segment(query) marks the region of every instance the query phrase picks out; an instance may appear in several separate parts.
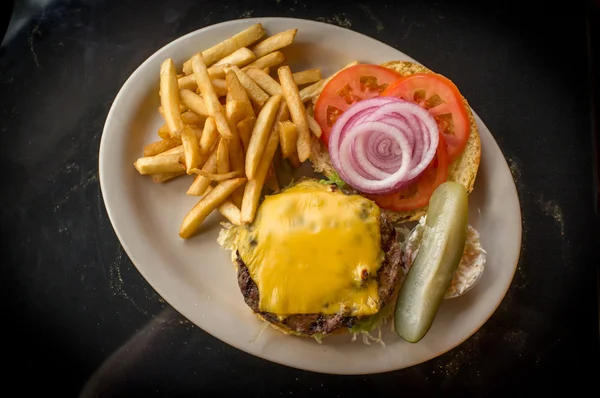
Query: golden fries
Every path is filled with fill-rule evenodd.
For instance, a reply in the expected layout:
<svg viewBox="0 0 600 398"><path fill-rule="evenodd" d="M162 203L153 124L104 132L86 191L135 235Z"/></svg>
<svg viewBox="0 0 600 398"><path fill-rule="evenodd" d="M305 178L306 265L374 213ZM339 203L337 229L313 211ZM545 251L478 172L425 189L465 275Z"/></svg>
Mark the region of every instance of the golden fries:
<svg viewBox="0 0 600 398"><path fill-rule="evenodd" d="M262 90L257 84L242 71L238 67L234 66L227 66L226 71L232 70L235 73L239 81L246 91L248 96L254 103L260 107L262 107L267 100L269 99L269 95Z"/></svg>
<svg viewBox="0 0 600 398"><path fill-rule="evenodd" d="M301 100L299 94L296 84L294 83L291 70L289 66L283 66L278 69L279 80L283 90L285 100L289 108L290 115L292 120L296 126L298 134L297 147L298 155L300 162L303 162L309 158L311 154L310 141L307 118L305 109Z"/></svg>
<svg viewBox="0 0 600 398"><path fill-rule="evenodd" d="M233 70L227 70L225 82L226 81L228 93L233 101L239 101L238 107L243 114L238 116L239 117L234 120L236 123L244 117L254 117L255 115L252 105L250 101L247 93L244 87L240 82L235 71Z"/></svg>
<svg viewBox="0 0 600 398"><path fill-rule="evenodd" d="M215 63L219 60L231 54L241 47L246 47L256 42L262 38L266 32L265 31L261 24L255 24L242 31L235 35L200 53L204 59L207 66L209 66ZM191 61L190 59L183 64L183 72L187 75L194 73L193 72Z"/></svg>
<svg viewBox="0 0 600 398"><path fill-rule="evenodd" d="M293 78L295 82L298 86L306 84L313 83L317 82L322 79L321 70L319 69L311 69L304 71L293 73Z"/></svg>
<svg viewBox="0 0 600 398"><path fill-rule="evenodd" d="M211 78L222 78L225 76L225 72L224 67L227 65L234 65L240 67L247 65L254 61L256 58L254 53L246 47L243 47L226 57L222 59L209 68L208 69L208 73Z"/></svg>
<svg viewBox="0 0 600 398"><path fill-rule="evenodd" d="M177 154L150 156L137 159L134 166L138 171L142 175L177 172L184 170L184 166L178 162L181 155L176 153Z"/></svg>
<svg viewBox="0 0 600 398"><path fill-rule="evenodd" d="M289 160L294 167L298 167L300 164L298 157L296 148L297 136L296 126L290 121L283 121L278 124L278 130L280 137L280 144L282 157Z"/></svg>
<svg viewBox="0 0 600 398"><path fill-rule="evenodd" d="M279 135L276 129L271 129L269 137L262 157L254 178L247 181L244 192L241 208L241 219L242 223L251 223L254 219L267 172L272 162L273 157L279 144Z"/></svg>
<svg viewBox="0 0 600 398"><path fill-rule="evenodd" d="M243 120L237 123L238 134L242 143L244 151L248 150L249 143L252 132L254 126L256 121L256 117L251 117Z"/></svg>
<svg viewBox="0 0 600 398"><path fill-rule="evenodd" d="M245 70L245 72L258 86L271 96L276 95L282 95L283 93L280 84L274 79L262 70L254 67Z"/></svg>
<svg viewBox="0 0 600 398"><path fill-rule="evenodd" d="M320 138L322 134L322 130L320 126L316 121L310 114L306 114L309 130L318 138Z"/></svg>
<svg viewBox="0 0 600 398"><path fill-rule="evenodd" d="M279 33L267 38L254 46L252 50L258 59L274 51L278 50L287 46L291 45L297 33L297 29L291 29Z"/></svg>
<svg viewBox="0 0 600 398"><path fill-rule="evenodd" d="M224 79L212 79L211 81L215 91L218 97L223 97L227 95L228 91L226 83Z"/></svg>
<svg viewBox="0 0 600 398"><path fill-rule="evenodd" d="M207 116L203 115L200 115L192 111L187 111L181 114L182 121L185 123L184 124L200 126L204 124L206 120Z"/></svg>
<svg viewBox="0 0 600 398"><path fill-rule="evenodd" d="M224 139L221 139L218 146L217 151L217 165L216 174L224 174L230 172L229 162L229 158L228 141Z"/></svg>
<svg viewBox="0 0 600 398"><path fill-rule="evenodd" d="M219 208L219 212L230 222L235 225L241 225L241 213L239 208L230 200L226 200Z"/></svg>
<svg viewBox="0 0 600 398"><path fill-rule="evenodd" d="M203 195L210 186L211 180L203 175L198 174L195 179L191 186L187 190L186 194L192 196L199 196ZM216 173L217 167L217 153L215 150L210 156L202 168L202 170L208 173Z"/></svg>
<svg viewBox="0 0 600 398"><path fill-rule="evenodd" d="M181 138L183 144L184 152L184 156L187 174L191 174L191 170L197 168L201 161L200 149L197 137L196 132L186 125L184 128Z"/></svg>
<svg viewBox="0 0 600 398"><path fill-rule="evenodd" d="M178 83L179 89L187 89L193 91L197 91L198 87L196 80L195 75L191 74L192 75L186 75L178 79ZM227 89L224 80L215 78L216 79L211 79L212 84L218 97L221 97L227 95Z"/></svg>
<svg viewBox="0 0 600 398"><path fill-rule="evenodd" d="M250 179L253 179L257 170L267 142L275 118L283 96L278 95L270 97L262 109L257 118L250 139L246 156L245 167L246 176Z"/></svg>
<svg viewBox="0 0 600 398"><path fill-rule="evenodd" d="M237 177L241 176L244 172L241 170L237 170L229 172L222 174L215 174L206 172L201 169L192 169L192 173L200 175L212 181L223 181L231 179Z"/></svg>
<svg viewBox="0 0 600 398"><path fill-rule="evenodd" d="M163 139L170 139L171 137L170 131L166 123L158 129L158 136Z"/></svg>
<svg viewBox="0 0 600 398"><path fill-rule="evenodd" d="M245 177L244 178L230 179L221 182L198 202L185 217L181 226L179 234L181 238L187 239L194 234L204 219L214 210L224 203L231 194L234 191L246 181Z"/></svg>
<svg viewBox="0 0 600 398"><path fill-rule="evenodd" d="M204 99L208 114L214 118L218 132L225 138L231 138L233 137L225 118L222 107L219 101L207 71L206 66L201 55L197 54L192 57L192 67L199 88Z"/></svg>
<svg viewBox="0 0 600 398"><path fill-rule="evenodd" d="M214 119L214 118L210 117L206 119L206 120L199 144L201 153L205 154L209 152L216 142L219 136Z"/></svg>
<svg viewBox="0 0 600 398"><path fill-rule="evenodd" d="M190 90L186 89L180 89L179 94L182 101L190 110L199 115L206 117L209 115L208 111L203 98L198 95L194 92Z"/></svg>
<svg viewBox="0 0 600 398"><path fill-rule="evenodd" d="M268 67L272 67L283 63L285 60L284 54L279 51L275 51L277 52L270 53L260 58L241 69L244 70L254 67L261 69L267 68Z"/></svg>
<svg viewBox="0 0 600 398"><path fill-rule="evenodd" d="M175 147L181 145L181 140L176 138L167 138L147 145L144 147L143 156L145 157L157 155Z"/></svg>
<svg viewBox="0 0 600 398"><path fill-rule="evenodd" d="M172 137L180 137L183 126L183 122L181 119L181 113L179 107L179 98L177 76L173 59L169 58L161 64L160 71L160 99L164 117Z"/></svg>
<svg viewBox="0 0 600 398"><path fill-rule="evenodd" d="M323 132L313 116L314 100L323 88L339 71L324 79L319 68L292 72L281 49L291 45L298 33L297 29L290 29L262 39L267 34L261 24L254 24L209 48L192 55L183 65L183 73L177 73L173 59L167 58L160 66L159 111L165 122L158 130L159 140L143 146L143 156L134 161L134 166L141 175L148 175L156 183L162 183L184 175L194 175L193 181L186 190L187 195L200 198L182 220L179 235L185 239L192 237L210 213L216 210L233 225L247 224L254 220L265 184L269 192L280 190L277 168L282 160L296 168L311 156L311 134L320 138ZM277 77L269 75L277 67ZM274 157L281 146L281 156ZM345 66L342 70L358 63L354 62ZM297 87L307 85L301 91Z"/></svg>

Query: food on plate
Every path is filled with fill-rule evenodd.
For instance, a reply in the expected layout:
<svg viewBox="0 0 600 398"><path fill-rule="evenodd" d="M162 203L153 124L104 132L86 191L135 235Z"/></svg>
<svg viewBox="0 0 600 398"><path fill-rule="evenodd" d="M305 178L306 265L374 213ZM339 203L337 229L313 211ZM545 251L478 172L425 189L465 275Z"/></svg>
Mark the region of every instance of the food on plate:
<svg viewBox="0 0 600 398"><path fill-rule="evenodd" d="M177 77L174 63L172 59L167 59L162 64L160 70L160 95L161 105L166 124L172 137L180 137L183 127L183 123L179 106L180 103L179 98Z"/></svg>
<svg viewBox="0 0 600 398"><path fill-rule="evenodd" d="M405 340L414 343L422 339L429 330L447 291L463 255L466 240L468 223L468 202L466 188L457 182L445 182L436 188L430 200L428 213L418 253L406 276L397 298L394 321L396 333Z"/></svg>
<svg viewBox="0 0 600 398"><path fill-rule="evenodd" d="M396 222L415 221L426 214L428 201L435 188L445 181L455 181L460 183L471 193L480 163L481 147L478 129L467 102L450 80L418 64L406 61L394 61L379 65L360 64L340 71L322 90L314 104L314 116L321 127L323 133L320 140L311 140L313 169L330 177L344 172L358 182L356 189L361 192L360 187L371 192L363 192L376 202ZM406 108L413 103L426 110L430 117L420 112L418 116L409 110L395 111L398 104L389 105L394 98L405 102L402 106ZM349 137L351 142L334 148L335 156L342 162L332 162L329 140L332 133L343 141ZM347 111L361 114L349 122L343 115ZM391 161L403 163L405 168L386 168ZM363 100L375 106L369 110L361 109ZM355 165L350 169L340 169L342 163ZM403 154L411 150L411 163ZM439 138L434 137L436 128L439 132ZM430 125L433 118L435 126ZM441 145L433 146L436 141ZM436 150L433 159L431 153ZM353 182L342 179L349 184Z"/></svg>
<svg viewBox="0 0 600 398"><path fill-rule="evenodd" d="M165 123L157 130L160 140L144 145L143 155L133 163L136 171L157 183L186 178L191 179L184 197L196 198L180 225L179 236L185 240L195 235L206 218L216 210L226 222L218 243L231 250L244 302L261 318L283 333L317 338L346 331L366 335L392 316L397 334L407 341L417 342L428 332L443 299L463 295L477 283L487 261L476 230L467 223L467 195L472 191L481 156L479 134L468 103L452 81L413 62L395 61L379 65L351 62L327 76L319 68L295 71L285 63L284 49L294 43L296 28L269 35L258 23L209 48L190 55L179 71L170 57L162 62L159 73L159 112ZM278 174L300 169L305 163L327 178L319 180L304 177L281 190ZM419 220L411 232L404 223ZM395 227L408 232L399 240Z"/></svg>
<svg viewBox="0 0 600 398"><path fill-rule="evenodd" d="M445 299L450 299L458 297L466 293L475 286L483 274L486 262L486 256L487 252L483 249L480 239L480 234L472 225L468 225L466 241L463 253L457 269L455 272L450 285L444 296ZM427 216L423 216L415 227L410 232L402 244L402 251L403 265L406 270L410 269L418 253L423 236Z"/></svg>
<svg viewBox="0 0 600 398"><path fill-rule="evenodd" d="M246 303L260 317L282 332L296 335L318 337L346 331L360 332L362 325L370 325L373 320L392 309L402 275L400 248L393 225L373 201L359 195L347 195L336 186L309 179L303 179L278 193L265 197L252 223L223 229L218 242L232 251L232 258L237 269L239 287Z"/></svg>
<svg viewBox="0 0 600 398"><path fill-rule="evenodd" d="M300 98L297 86L293 79L292 73L289 66L283 66L278 69L278 74L283 93L285 100L288 105L290 113L290 117L296 126L298 138L297 139L297 150L300 162L303 162L311 156L310 147L310 137L305 109Z"/></svg>

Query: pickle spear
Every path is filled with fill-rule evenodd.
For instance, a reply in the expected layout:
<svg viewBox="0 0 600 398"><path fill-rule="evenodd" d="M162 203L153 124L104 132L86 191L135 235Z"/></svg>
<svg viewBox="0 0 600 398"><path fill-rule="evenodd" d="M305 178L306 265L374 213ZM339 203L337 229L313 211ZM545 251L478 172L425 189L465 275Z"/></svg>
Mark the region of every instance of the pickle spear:
<svg viewBox="0 0 600 398"><path fill-rule="evenodd" d="M395 311L395 330L400 337L409 342L416 343L424 337L430 328L461 259L464 249L466 240L468 223L468 203L467 192L461 184L448 181L437 187L431 197L422 239L417 256L406 277L398 296Z"/></svg>

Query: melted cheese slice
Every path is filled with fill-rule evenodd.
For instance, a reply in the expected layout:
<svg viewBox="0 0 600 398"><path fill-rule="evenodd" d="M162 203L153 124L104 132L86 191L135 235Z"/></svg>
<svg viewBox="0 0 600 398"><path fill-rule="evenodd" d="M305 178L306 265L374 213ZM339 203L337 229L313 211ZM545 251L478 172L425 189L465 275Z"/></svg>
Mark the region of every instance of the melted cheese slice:
<svg viewBox="0 0 600 398"><path fill-rule="evenodd" d="M237 248L259 290L259 309L282 316L293 314L335 314L340 312L352 316L365 316L377 313L380 307L376 277L384 256L380 244L380 210L372 201L357 195L348 196L340 192L332 192L332 187L313 181L304 181L278 194L268 196L260 206L253 224L241 229L237 241Z"/></svg>

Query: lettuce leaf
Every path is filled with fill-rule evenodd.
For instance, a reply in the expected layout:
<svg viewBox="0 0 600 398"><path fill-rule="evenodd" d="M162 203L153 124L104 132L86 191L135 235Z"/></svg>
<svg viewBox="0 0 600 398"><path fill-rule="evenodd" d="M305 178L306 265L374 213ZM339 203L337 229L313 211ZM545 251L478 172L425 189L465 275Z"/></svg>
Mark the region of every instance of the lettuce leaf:
<svg viewBox="0 0 600 398"><path fill-rule="evenodd" d="M342 189L346 187L346 183L341 179L338 173L334 171L332 175L327 179L323 179L319 180L319 183L325 184L329 185L334 184L338 186L338 188Z"/></svg>

